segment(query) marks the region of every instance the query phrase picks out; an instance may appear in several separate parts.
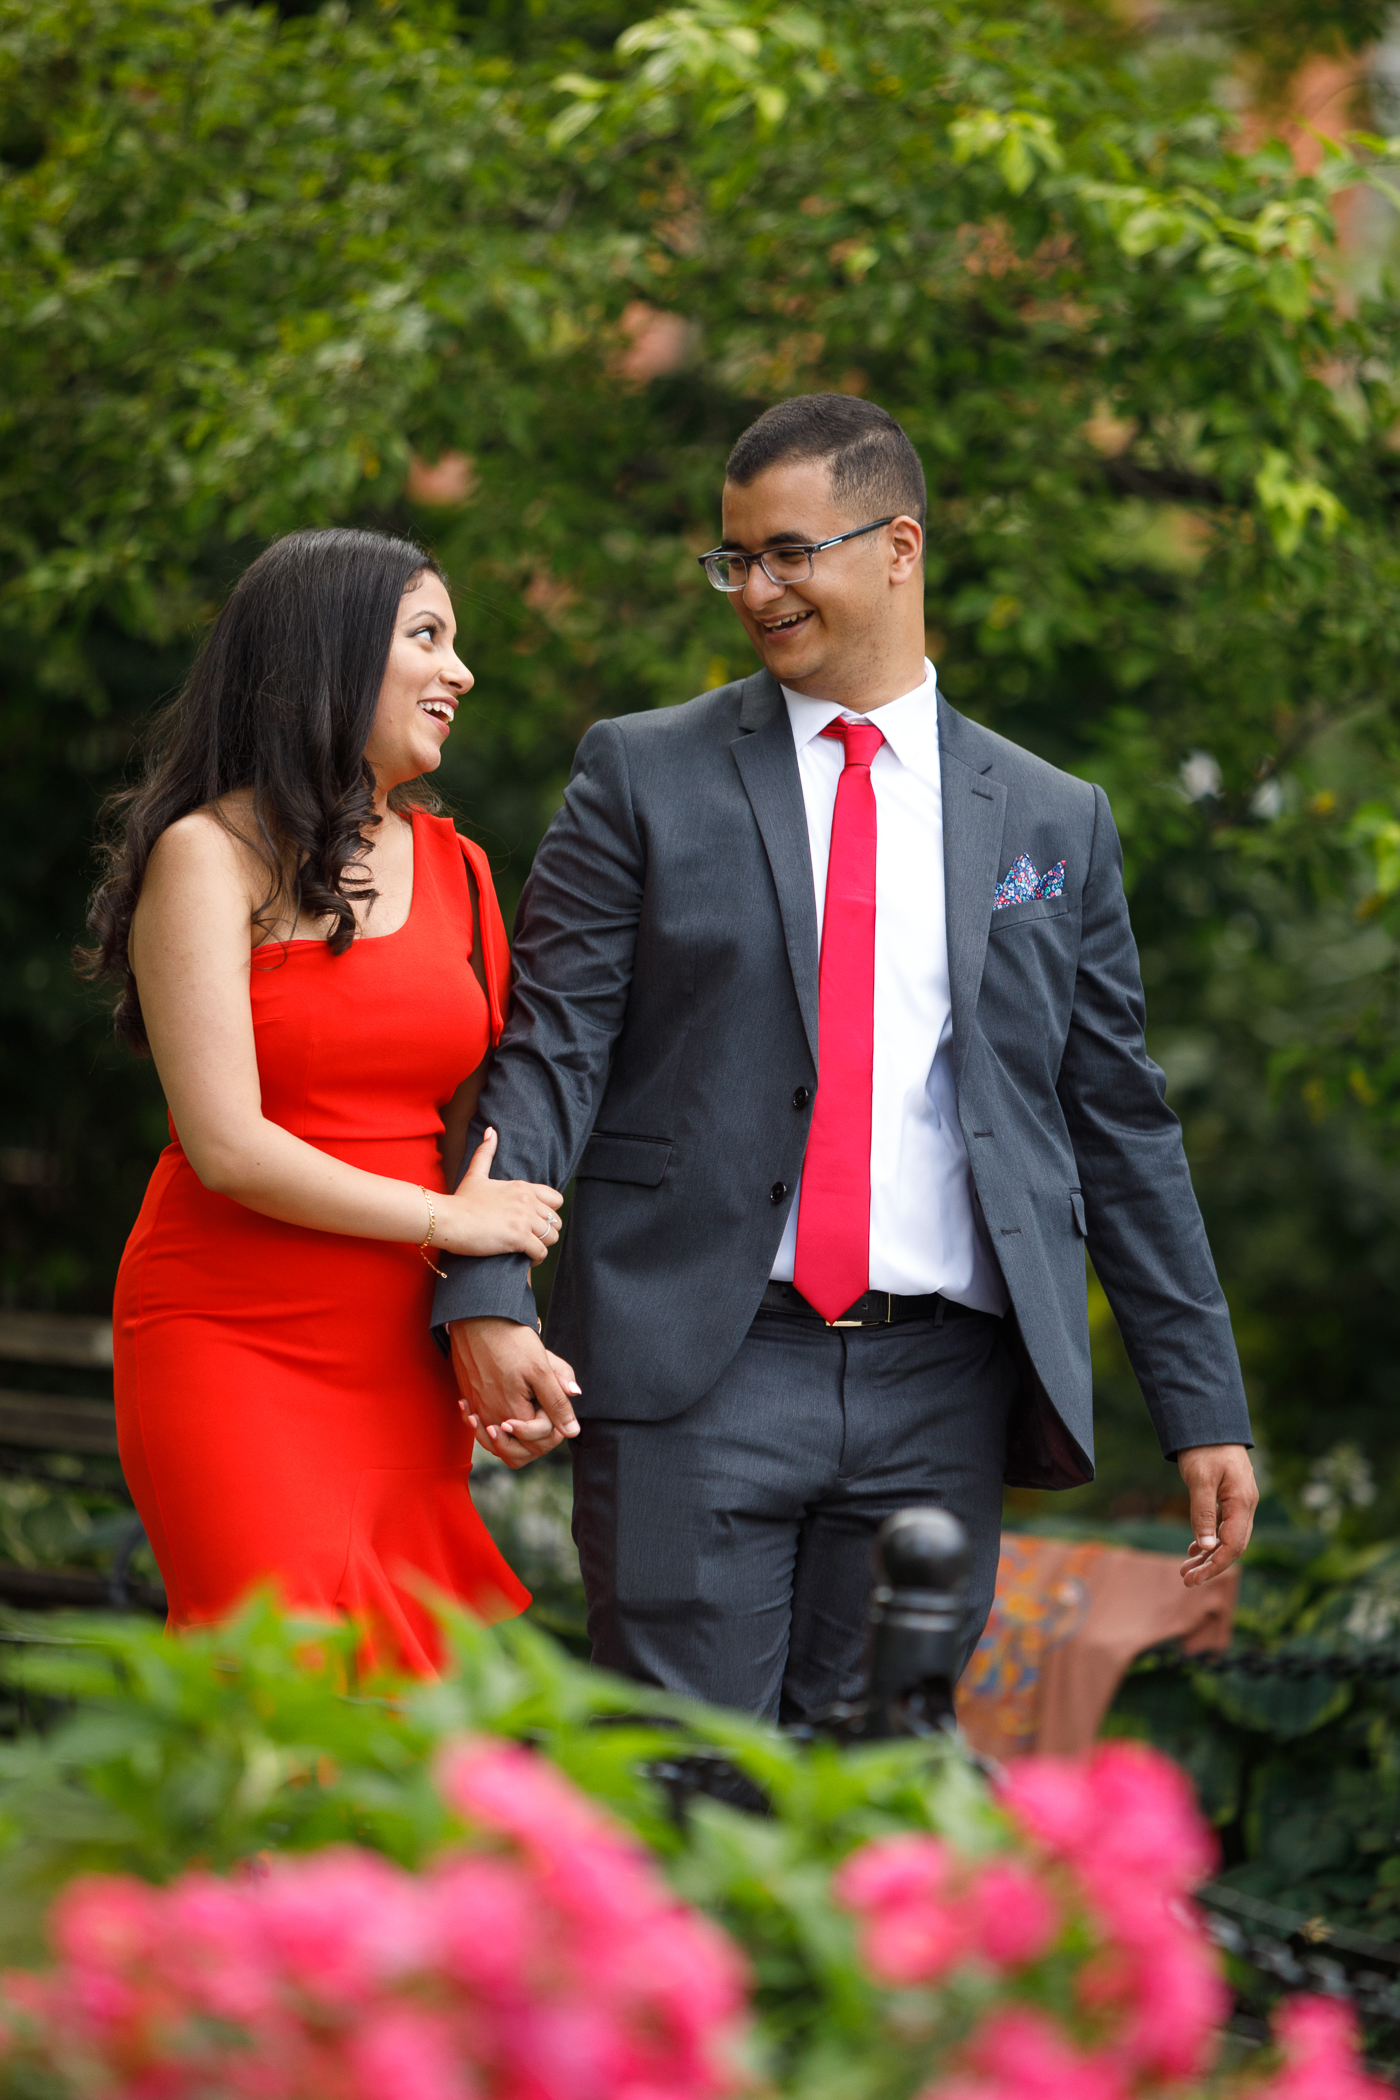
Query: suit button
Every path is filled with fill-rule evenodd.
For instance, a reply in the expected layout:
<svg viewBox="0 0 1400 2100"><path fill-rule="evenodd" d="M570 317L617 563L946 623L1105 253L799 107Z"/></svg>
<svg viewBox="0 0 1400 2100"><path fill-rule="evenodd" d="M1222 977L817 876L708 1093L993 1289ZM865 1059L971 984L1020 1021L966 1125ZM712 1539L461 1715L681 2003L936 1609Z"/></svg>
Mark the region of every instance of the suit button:
<svg viewBox="0 0 1400 2100"><path fill-rule="evenodd" d="M788 1189L786 1182L776 1181L770 1189L770 1200L773 1205L778 1205L787 1197Z"/></svg>
<svg viewBox="0 0 1400 2100"><path fill-rule="evenodd" d="M812 1098L812 1089L804 1085L800 1085L793 1091L792 1102L795 1109L802 1110L808 1105Z"/></svg>

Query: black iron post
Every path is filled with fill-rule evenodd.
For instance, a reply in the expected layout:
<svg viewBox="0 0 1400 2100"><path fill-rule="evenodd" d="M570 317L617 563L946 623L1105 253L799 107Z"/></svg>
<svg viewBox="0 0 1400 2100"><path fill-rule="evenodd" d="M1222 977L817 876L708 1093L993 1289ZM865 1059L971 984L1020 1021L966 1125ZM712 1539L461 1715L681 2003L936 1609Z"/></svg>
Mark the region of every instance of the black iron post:
<svg viewBox="0 0 1400 2100"><path fill-rule="evenodd" d="M970 1556L966 1532L956 1516L932 1506L903 1509L887 1519L878 1532L875 1547L877 1582L870 1609L870 1673L861 1736L866 1739L933 1735L955 1728L953 1693L960 1659L964 1591Z"/></svg>

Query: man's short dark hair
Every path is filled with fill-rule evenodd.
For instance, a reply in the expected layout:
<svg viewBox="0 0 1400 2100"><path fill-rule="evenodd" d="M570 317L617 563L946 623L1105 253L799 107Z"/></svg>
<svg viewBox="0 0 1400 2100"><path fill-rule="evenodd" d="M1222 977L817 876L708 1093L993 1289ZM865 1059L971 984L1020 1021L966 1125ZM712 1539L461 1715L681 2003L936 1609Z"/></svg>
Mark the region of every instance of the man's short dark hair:
<svg viewBox="0 0 1400 2100"><path fill-rule="evenodd" d="M875 404L843 393L801 395L770 407L739 437L727 461L726 478L744 487L770 468L789 461L824 460L829 461L831 493L836 504L875 515L909 515L926 525L927 499L924 473L916 451L896 419Z"/></svg>

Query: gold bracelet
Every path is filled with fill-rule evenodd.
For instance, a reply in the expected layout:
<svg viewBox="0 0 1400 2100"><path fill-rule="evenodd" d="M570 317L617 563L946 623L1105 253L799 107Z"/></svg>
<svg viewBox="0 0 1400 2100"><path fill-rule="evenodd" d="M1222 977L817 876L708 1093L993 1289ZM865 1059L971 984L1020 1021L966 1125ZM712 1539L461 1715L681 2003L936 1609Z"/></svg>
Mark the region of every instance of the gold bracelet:
<svg viewBox="0 0 1400 2100"><path fill-rule="evenodd" d="M420 1191L423 1195L428 1208L429 1226L427 1234L418 1249L424 1261L439 1278L446 1279L446 1272L442 1270L429 1252L435 1236L436 1222L434 1203L431 1195L428 1190L420 1185Z"/></svg>

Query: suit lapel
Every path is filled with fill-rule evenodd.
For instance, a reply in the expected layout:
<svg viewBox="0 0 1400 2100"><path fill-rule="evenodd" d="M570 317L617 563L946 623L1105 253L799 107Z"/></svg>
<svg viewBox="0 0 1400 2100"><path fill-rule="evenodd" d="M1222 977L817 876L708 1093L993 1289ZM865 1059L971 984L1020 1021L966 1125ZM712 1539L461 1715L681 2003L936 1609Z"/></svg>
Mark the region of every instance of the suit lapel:
<svg viewBox="0 0 1400 2100"><path fill-rule="evenodd" d="M991 776L992 755L981 749L975 726L952 710L939 695L939 713L947 933L955 1080L960 1080L971 1036L985 959L994 890L999 877L1007 793L1005 785Z"/></svg>
<svg viewBox="0 0 1400 2100"><path fill-rule="evenodd" d="M779 684L765 671L746 680L740 719L745 732L730 746L762 836L777 894L790 966L805 1030L815 1063L818 1053L819 954L812 867L805 809L790 722Z"/></svg>

